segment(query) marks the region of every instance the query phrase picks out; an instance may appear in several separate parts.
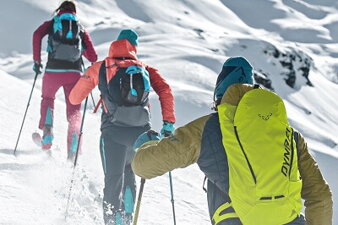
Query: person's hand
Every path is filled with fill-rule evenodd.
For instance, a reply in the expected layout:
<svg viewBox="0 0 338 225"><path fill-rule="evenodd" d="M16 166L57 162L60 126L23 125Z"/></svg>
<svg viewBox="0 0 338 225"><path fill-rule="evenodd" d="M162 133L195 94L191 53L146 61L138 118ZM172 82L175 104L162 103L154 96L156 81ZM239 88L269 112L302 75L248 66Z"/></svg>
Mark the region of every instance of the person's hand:
<svg viewBox="0 0 338 225"><path fill-rule="evenodd" d="M156 140L160 140L161 138L159 134L155 131L154 130L150 130L148 131L143 133L138 137L134 143L133 147L134 151L145 143L151 141Z"/></svg>
<svg viewBox="0 0 338 225"><path fill-rule="evenodd" d="M33 67L33 71L37 74L41 74L42 73L42 69L43 67L41 63L42 62L37 61L34 61Z"/></svg>
<svg viewBox="0 0 338 225"><path fill-rule="evenodd" d="M168 137L172 135L173 135L174 129L175 131L174 124L174 123L166 121L162 121L164 122L163 125L162 129L161 130L161 136L164 137Z"/></svg>

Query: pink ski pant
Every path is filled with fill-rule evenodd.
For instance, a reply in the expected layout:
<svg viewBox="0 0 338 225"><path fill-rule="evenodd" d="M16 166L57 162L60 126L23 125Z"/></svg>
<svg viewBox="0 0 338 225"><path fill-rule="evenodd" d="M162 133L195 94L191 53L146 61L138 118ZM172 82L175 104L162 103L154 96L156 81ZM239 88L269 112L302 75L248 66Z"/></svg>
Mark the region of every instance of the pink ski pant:
<svg viewBox="0 0 338 225"><path fill-rule="evenodd" d="M66 112L68 123L67 146L69 152L72 140L72 138L74 131L78 137L81 120L81 114L80 110L81 104L76 105L72 105L69 100L69 96L72 89L81 76L80 72L45 72L43 77L42 88L42 96L40 112L41 118L40 116L39 128L42 130L46 123L47 110L50 110L52 118L52 125L54 122L53 118L54 112L54 104L55 96L60 87L64 87L63 88L65 96L66 106Z"/></svg>

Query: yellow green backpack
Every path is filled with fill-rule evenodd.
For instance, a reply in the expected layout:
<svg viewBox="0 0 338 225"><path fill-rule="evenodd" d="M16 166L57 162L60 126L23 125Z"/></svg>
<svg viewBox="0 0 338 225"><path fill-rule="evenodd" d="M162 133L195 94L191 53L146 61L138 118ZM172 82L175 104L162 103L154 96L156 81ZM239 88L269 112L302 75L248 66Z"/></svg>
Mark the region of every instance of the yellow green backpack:
<svg viewBox="0 0 338 225"><path fill-rule="evenodd" d="M218 106L219 117L222 135L222 140L228 160L229 172L229 196L233 207L236 213L244 225L281 225L290 222L299 215L302 207L301 196L301 191L302 183L298 167L298 161L296 145L292 128L288 122L286 111L283 101L279 96L270 91L262 89L253 89L244 94L237 107L226 102Z"/></svg>

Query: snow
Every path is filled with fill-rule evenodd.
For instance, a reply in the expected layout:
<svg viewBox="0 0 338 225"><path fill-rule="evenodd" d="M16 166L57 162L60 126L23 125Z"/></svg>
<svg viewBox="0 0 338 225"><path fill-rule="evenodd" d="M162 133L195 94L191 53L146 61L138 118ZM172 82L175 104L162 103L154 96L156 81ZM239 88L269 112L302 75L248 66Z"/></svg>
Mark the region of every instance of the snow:
<svg viewBox="0 0 338 225"><path fill-rule="evenodd" d="M309 147L331 188L334 200L334 225L338 225L338 174L338 121L337 105L338 91L338 37L337 20L338 4L336 0L258 0L247 2L226 0L214 1L203 0L199 1L171 0L154 1L120 0L78 0L78 15L92 37L101 60L106 56L110 42L115 39L122 28L134 28L140 35L138 55L146 63L159 69L174 90L177 119L176 127L211 112L213 89L218 73L227 57L241 55L246 57L258 71L263 71L271 81L274 89L285 101L291 124L305 136ZM90 98L86 115L83 138L83 151L74 170L72 164L66 161L66 121L63 91L58 92L55 103L55 142L52 156L47 155L36 147L31 139L31 134L37 130L41 90L41 75L37 80L17 151L17 157L13 153L34 77L32 69L31 43L32 33L44 20L48 20L61 1L57 0L13 0L0 2L0 97L0 221L0 225L43 224L103 224L101 204L102 199L103 177L99 152L100 114L92 114L93 106ZM203 175L196 165L172 171L177 224L210 225L205 193L202 189ZM172 216L168 173L160 177L146 181L138 225L173 224ZM295 87L291 88L285 84L285 70L277 59L263 52L274 47L283 53L305 55L313 60L309 77L313 87L306 85L306 80L299 72L300 62L295 64L296 80ZM153 128L159 130L162 122L158 98L153 92L151 98ZM65 222L65 213L70 188L71 192L69 216ZM96 88L92 93L97 102L99 93ZM44 64L48 55L42 53ZM42 50L47 45L44 38Z"/></svg>

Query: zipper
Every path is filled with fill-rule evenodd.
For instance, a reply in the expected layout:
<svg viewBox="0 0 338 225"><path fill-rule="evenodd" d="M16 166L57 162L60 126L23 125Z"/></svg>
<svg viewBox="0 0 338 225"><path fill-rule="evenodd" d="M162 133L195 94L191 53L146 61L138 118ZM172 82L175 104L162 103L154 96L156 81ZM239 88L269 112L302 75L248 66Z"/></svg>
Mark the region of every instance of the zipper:
<svg viewBox="0 0 338 225"><path fill-rule="evenodd" d="M255 184L257 184L256 176L255 175L252 167L245 152L243 147L240 141L239 136L237 131L237 127L235 126L234 125L234 130L236 137L237 140L239 144L243 154L246 160L252 176Z"/></svg>

